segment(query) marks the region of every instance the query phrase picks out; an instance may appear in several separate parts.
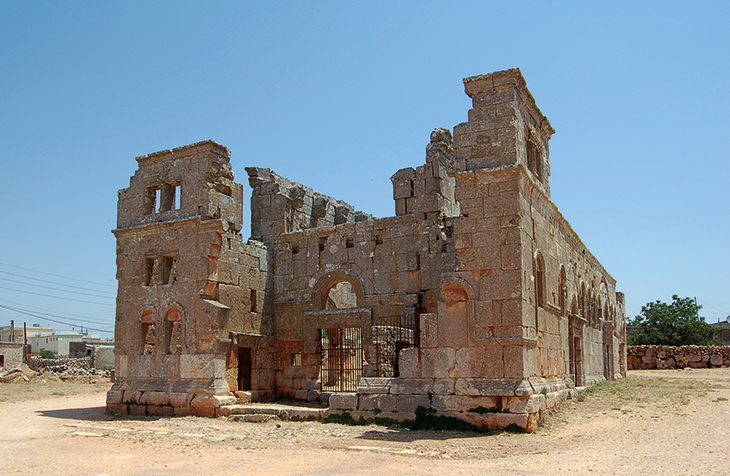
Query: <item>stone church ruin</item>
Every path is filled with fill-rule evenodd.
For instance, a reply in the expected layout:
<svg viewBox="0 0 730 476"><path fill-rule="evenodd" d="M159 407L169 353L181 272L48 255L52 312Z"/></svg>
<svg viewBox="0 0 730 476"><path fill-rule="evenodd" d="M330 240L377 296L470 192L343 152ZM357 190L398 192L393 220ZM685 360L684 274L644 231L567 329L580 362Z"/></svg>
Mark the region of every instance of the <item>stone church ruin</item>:
<svg viewBox="0 0 730 476"><path fill-rule="evenodd" d="M466 123L432 131L423 166L401 169L392 176L395 217L375 218L340 200L322 194L264 168L246 167L251 189L251 238L242 239L243 185L234 181L229 149L211 140L137 157L139 167L127 188L119 191L117 238L116 382L107 395L107 411L134 414L215 416L238 399L260 401L281 398L328 401L331 414L348 412L353 418L415 419L417 410L457 418L480 427L503 428L514 424L531 432L543 412L568 397L575 388L626 376L624 300L614 280L582 242L550 198L549 138L555 131L535 103L518 68L464 79L465 91L474 103Z"/></svg>

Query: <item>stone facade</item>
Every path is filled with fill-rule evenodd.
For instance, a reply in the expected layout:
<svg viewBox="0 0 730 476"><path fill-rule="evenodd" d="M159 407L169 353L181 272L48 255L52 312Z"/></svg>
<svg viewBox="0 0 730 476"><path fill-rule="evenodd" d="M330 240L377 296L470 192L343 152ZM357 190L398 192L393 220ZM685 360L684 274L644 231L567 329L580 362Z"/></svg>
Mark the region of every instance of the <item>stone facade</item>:
<svg viewBox="0 0 730 476"><path fill-rule="evenodd" d="M615 281L591 254L550 199L549 138L555 131L536 105L518 69L464 79L465 89L473 104L467 123L432 131L424 165L400 170L392 176L395 217L377 218L263 168L246 168L251 188L251 240L241 238L242 186L233 180L229 150L211 140L137 158L139 168L126 189L120 191L117 229L119 290L116 328L117 380L107 399L107 410L133 413L214 415L235 393L241 400L286 397L305 400L329 400L331 412L347 412L357 418L413 419L419 406L433 414L455 417L479 426L534 428L541 412L567 397L574 388L626 375L624 296L615 290Z"/></svg>

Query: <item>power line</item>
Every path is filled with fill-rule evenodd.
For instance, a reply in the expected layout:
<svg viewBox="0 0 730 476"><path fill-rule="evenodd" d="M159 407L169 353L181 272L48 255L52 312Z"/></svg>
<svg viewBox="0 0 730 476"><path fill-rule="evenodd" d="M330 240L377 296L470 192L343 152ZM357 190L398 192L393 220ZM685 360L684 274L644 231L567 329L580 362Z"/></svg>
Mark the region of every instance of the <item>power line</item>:
<svg viewBox="0 0 730 476"><path fill-rule="evenodd" d="M5 271L0 270L0 273L7 274L9 275L46 283L58 285L71 288L78 289L95 292L101 294L115 295L115 293L100 291L95 290L84 287L65 284L52 281L44 280L39 278L35 278Z"/></svg>
<svg viewBox="0 0 730 476"><path fill-rule="evenodd" d="M9 288L1 286L0 285L0 289L3 289L18 292L46 297L51 298L84 303L102 305L109 306L113 306L116 304L103 303L67 298L57 296L53 296L45 294L37 293Z"/></svg>
<svg viewBox="0 0 730 476"><path fill-rule="evenodd" d="M40 285L36 284L28 283L11 279L5 278L0 277L0 280L5 281L11 282L24 285L32 286L36 288L48 289L51 290L75 294L88 296L105 299L115 299L110 296L104 296L96 294L86 293L75 291L66 290L53 287Z"/></svg>
<svg viewBox="0 0 730 476"><path fill-rule="evenodd" d="M45 311L59 317L64 317L63 314L67 317L74 318L84 318L95 317L82 314L61 312L29 305L25 303L22 303L11 301L4 299L0 299L0 302L5 302L3 303L21 306L24 308L28 308L38 310L33 312L41 311Z"/></svg>
<svg viewBox="0 0 730 476"><path fill-rule="evenodd" d="M22 267L0 262L0 265L6 266L32 272L56 277L80 282L84 282L90 284L94 284L102 286L112 287L116 287L116 285L95 282L81 279L64 276L31 269Z"/></svg>
<svg viewBox="0 0 730 476"><path fill-rule="evenodd" d="M72 319L79 322L88 322L88 323L104 325L109 324L109 320L113 320L115 318L110 317L104 322L102 322L84 318L83 316L79 316L71 315L63 316L52 313L47 313L35 311L32 311L28 309L24 309L20 307L12 308L15 310L20 310L37 314L44 317L44 318L48 316L57 318L62 319Z"/></svg>
<svg viewBox="0 0 730 476"><path fill-rule="evenodd" d="M724 311L708 303L701 299L697 298L698 300L699 301L708 306L720 312L721 313L728 315L730 315L727 311Z"/></svg>
<svg viewBox="0 0 730 476"><path fill-rule="evenodd" d="M73 327L83 327L87 329L105 333L112 333L114 332L106 329L101 329L84 326L77 324L62 321L38 315L37 314L25 311L0 304L0 308L8 309L8 310L33 317Z"/></svg>

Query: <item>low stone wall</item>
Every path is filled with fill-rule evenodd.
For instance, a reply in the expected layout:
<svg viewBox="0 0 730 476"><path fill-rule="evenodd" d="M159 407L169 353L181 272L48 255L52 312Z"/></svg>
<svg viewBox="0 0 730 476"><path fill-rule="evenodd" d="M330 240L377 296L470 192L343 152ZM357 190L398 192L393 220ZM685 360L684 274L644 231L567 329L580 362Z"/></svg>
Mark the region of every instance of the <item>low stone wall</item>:
<svg viewBox="0 0 730 476"><path fill-rule="evenodd" d="M627 346L627 370L664 369L672 369L690 367L694 368L725 367L730 366L730 346L666 346L643 345L639 346Z"/></svg>
<svg viewBox="0 0 730 476"><path fill-rule="evenodd" d="M419 407L431 415L455 418L477 427L493 429L503 429L513 426L522 428L528 432L534 431L544 411L553 409L585 388L571 388L557 379L550 381L542 379L530 384L526 379L518 389L514 383L502 385L498 382L485 380L468 382L464 379L445 380L393 378L362 378L357 393L346 393L332 394L329 399L329 414L348 414L355 420L371 421L379 417L396 421L415 421ZM467 385L472 384L472 394L456 394L456 389ZM484 389L489 388L491 395L477 395L476 387ZM541 392L535 393L533 387L541 387Z"/></svg>
<svg viewBox="0 0 730 476"><path fill-rule="evenodd" d="M221 416L221 406L236 404L236 398L232 396L214 396L187 392L149 391L119 388L107 391L106 410L114 413L134 415L163 416L195 416L212 417Z"/></svg>

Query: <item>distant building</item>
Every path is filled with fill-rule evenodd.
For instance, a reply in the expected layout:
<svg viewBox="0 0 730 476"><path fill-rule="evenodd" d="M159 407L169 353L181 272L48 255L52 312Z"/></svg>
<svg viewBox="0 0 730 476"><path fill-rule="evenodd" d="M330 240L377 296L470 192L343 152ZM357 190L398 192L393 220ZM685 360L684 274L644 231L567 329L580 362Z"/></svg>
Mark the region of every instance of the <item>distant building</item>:
<svg viewBox="0 0 730 476"><path fill-rule="evenodd" d="M725 345L730 345L730 316L724 320L711 325L715 328L715 333L718 340L720 344Z"/></svg>
<svg viewBox="0 0 730 476"><path fill-rule="evenodd" d="M29 342L32 354L38 354L41 349L50 351L57 355L71 356L74 357L77 355L72 355L70 344L76 343L84 344L84 342L88 342L92 344L100 342L100 336L96 335L89 336L88 334L74 331L57 331L52 333L37 335L29 338Z"/></svg>
<svg viewBox="0 0 730 476"><path fill-rule="evenodd" d="M4 326L0 327L0 342L15 342L24 343L24 327L21 322L21 325L9 326ZM28 338L42 334L52 334L54 329L51 327L42 327L36 324L27 327Z"/></svg>

